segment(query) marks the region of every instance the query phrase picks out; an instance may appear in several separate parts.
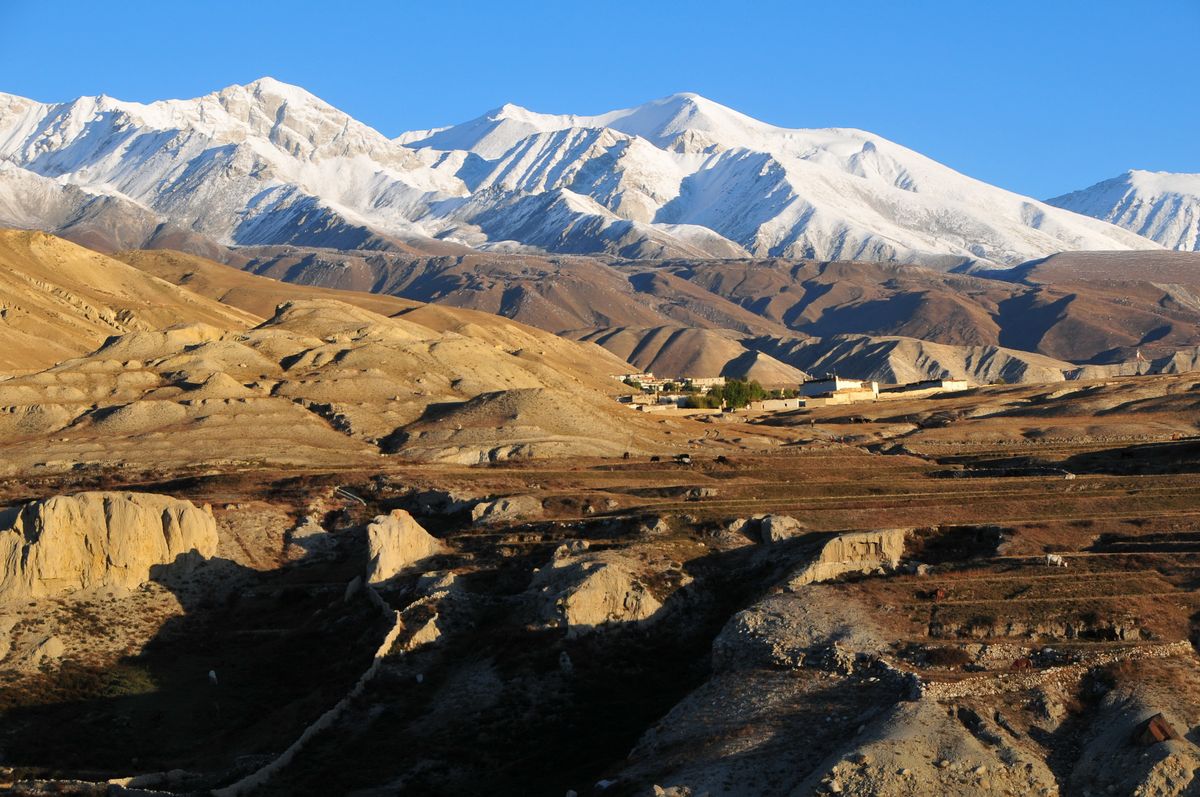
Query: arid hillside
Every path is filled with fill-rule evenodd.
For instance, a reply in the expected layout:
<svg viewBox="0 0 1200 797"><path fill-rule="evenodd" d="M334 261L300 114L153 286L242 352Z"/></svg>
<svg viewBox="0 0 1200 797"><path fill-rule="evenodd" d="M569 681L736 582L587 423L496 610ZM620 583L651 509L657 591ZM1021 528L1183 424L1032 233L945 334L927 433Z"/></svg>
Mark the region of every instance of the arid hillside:
<svg viewBox="0 0 1200 797"><path fill-rule="evenodd" d="M131 468L150 470L189 466L242 467L260 462L296 466L315 461L361 464L385 453L404 458L471 462L539 456L619 455L665 439L673 432L616 404L614 375L631 367L598 346L574 342L485 313L424 305L394 298L285 285L195 257L155 251L129 259L205 294L176 286L153 275L42 234L11 233L5 273L16 283L29 286L28 297L8 307L4 325L27 371L0 380L0 424L7 471ZM434 435L430 418L447 417L446 424L461 431L466 416L479 417L479 407L502 407L504 415L476 424L473 434ZM121 310L100 310L79 296L103 296ZM35 331L42 331L46 346L23 345ZM94 327L111 316L106 336ZM87 284L84 273L94 265L96 277ZM41 290L50 275L59 283ZM41 297L52 303L48 308L32 301Z"/></svg>
<svg viewBox="0 0 1200 797"><path fill-rule="evenodd" d="M44 233L0 230L0 373L38 369L97 348L110 336L156 329L177 323L182 319L232 330L245 329L261 320L254 315L181 289L163 280L151 278L124 263Z"/></svg>
<svg viewBox="0 0 1200 797"><path fill-rule="evenodd" d="M1170 284L1188 285L1200 268L1196 253L1132 252L1062 254L1010 271L954 275L916 266L877 263L770 260L626 261L593 258L490 254L438 259L416 259L394 255L266 248L238 250L239 266L288 281L389 293L422 301L481 309L553 331L603 327L685 326L728 329L748 334L781 335L787 330L817 337L845 334L910 337L952 345L992 345L1037 353L1072 362L1114 362L1143 347L1147 356L1163 356L1178 347L1196 345L1200 306ZM1165 278L1152 277L1166 267Z"/></svg>
<svg viewBox="0 0 1200 797"><path fill-rule="evenodd" d="M722 330L721 337L741 340L749 358L775 354L746 340L849 336L870 339L903 338L950 346L1008 350L1052 358L1068 364L1114 364L1133 360L1139 350L1148 359L1165 358L1200 344L1200 304L1188 286L1196 268L1196 254L1159 252L1062 254L1008 271L953 274L914 266L868 262L823 262L778 260L624 260L559 256L483 254L441 258L416 258L406 255L267 247L239 250L225 259L253 271L288 281L383 292L422 301L484 310L578 339L616 329L653 330L661 327ZM681 338L668 362L711 360L712 374L746 375L735 354L719 362L713 353L683 352ZM1150 279L1164 267L1170 282ZM971 369L949 370L946 375L971 376ZM979 357L963 350L961 358Z"/></svg>

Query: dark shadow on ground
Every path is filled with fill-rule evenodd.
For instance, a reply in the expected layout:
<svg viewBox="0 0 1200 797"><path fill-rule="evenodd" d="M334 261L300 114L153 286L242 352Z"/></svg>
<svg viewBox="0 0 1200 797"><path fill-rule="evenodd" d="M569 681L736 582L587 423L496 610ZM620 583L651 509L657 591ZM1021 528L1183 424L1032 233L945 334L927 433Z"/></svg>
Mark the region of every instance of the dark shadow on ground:
<svg viewBox="0 0 1200 797"><path fill-rule="evenodd" d="M219 772L284 750L303 728L340 699L368 665L389 621L361 592L345 601L345 583L362 568L344 560L259 572L226 560L212 560L194 569L190 585L172 567L160 566L152 570L152 579L170 589L179 599L185 613L164 623L142 653L124 657L115 666L99 669L65 661L59 671L45 674L34 686L24 685L19 694L3 693L4 761L8 765L62 777L80 773L110 777L180 768L192 771ZM206 583L221 583L225 588L205 588Z"/></svg>
<svg viewBox="0 0 1200 797"><path fill-rule="evenodd" d="M440 645L393 658L361 699L356 719L319 738L265 793L278 794L329 794L331 772L336 772L337 791L434 795L562 795L570 788L587 795L594 783L621 770L631 749L648 728L712 675L711 643L729 619L811 555L827 534L776 545L768 557L760 545L711 553L684 565L694 583L668 597L654 622L640 626L620 626L572 638L562 629L545 630L529 624L528 568L546 558L528 557L524 574L510 558L462 582L474 596L468 627L444 636ZM592 550L604 547L605 539L592 535Z"/></svg>

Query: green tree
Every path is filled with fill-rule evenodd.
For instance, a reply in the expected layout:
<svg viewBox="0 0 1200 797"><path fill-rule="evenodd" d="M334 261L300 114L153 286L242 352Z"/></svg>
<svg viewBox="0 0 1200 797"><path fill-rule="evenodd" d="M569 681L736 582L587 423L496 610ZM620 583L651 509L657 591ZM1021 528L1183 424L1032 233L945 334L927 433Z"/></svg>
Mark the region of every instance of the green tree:
<svg viewBox="0 0 1200 797"><path fill-rule="evenodd" d="M764 399L767 393L758 382L735 379L729 379L721 390L721 397L730 409L738 409L746 406L750 403Z"/></svg>

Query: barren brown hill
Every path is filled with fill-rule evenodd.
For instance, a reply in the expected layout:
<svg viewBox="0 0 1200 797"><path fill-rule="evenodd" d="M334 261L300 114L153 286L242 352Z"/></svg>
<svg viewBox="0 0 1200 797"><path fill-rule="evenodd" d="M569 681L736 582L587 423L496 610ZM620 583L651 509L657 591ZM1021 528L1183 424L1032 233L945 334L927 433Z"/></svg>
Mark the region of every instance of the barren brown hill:
<svg viewBox="0 0 1200 797"><path fill-rule="evenodd" d="M1200 304L1185 287L1157 284L1166 281L1152 277L1159 265L1172 263L1169 273L1183 277L1197 257L1191 253L1145 253L1144 259L1080 253L1057 255L1038 266L980 276L948 274L913 266L856 262L730 261L672 264L661 266L789 328L819 337L840 334L910 337L950 345L997 346L1037 353L1072 362L1115 362L1132 358L1139 346L1147 357L1167 356L1180 348L1200 344ZM1139 284L1115 283L1112 276L1127 268L1142 276ZM1089 274L1093 263L1098 275Z"/></svg>
<svg viewBox="0 0 1200 797"><path fill-rule="evenodd" d="M282 283L270 278L259 277L200 256L170 249L142 249L116 252L113 257L149 274L225 304L242 309L264 318L270 317L278 305L291 299L335 299L384 315L392 315L418 307L420 303L395 296L313 286L297 283Z"/></svg>
<svg viewBox="0 0 1200 797"><path fill-rule="evenodd" d="M964 379L973 384L1056 382L1065 378L1075 369L1071 364L1039 354L993 346L956 346L909 338L890 336L835 335L827 338L811 339L780 338L747 340L748 345L786 363L816 375L837 374L875 380L885 384L901 384L929 379Z"/></svg>
<svg viewBox="0 0 1200 797"><path fill-rule="evenodd" d="M866 262L762 261L742 260L631 265L630 269L648 267L668 271L781 325L816 336L840 334L893 335L921 338L954 345L996 345L1000 331L998 306L1021 290L1009 284L915 267Z"/></svg>
<svg viewBox="0 0 1200 797"><path fill-rule="evenodd" d="M312 462L362 464L379 456L381 441L388 439L387 450L405 458L485 461L501 458L594 454L606 424L642 440L633 450L662 437L658 424L612 401L618 386L609 374L629 367L600 349L591 350L544 332L502 329L479 337L433 330L403 317L389 318L333 300L302 300L283 304L271 319L248 331L227 331L200 323L113 337L94 354L66 361L46 371L0 381L0 443L7 470L133 467L164 471L209 467L243 467L264 463L297 466ZM504 423L488 425L467 439L410 449L396 443L414 423L428 436L430 407L446 410L482 395L553 396L551 403L518 401ZM572 406L588 420L572 435L559 426L560 406Z"/></svg>
<svg viewBox="0 0 1200 797"><path fill-rule="evenodd" d="M366 253L272 247L238 249L230 262L252 272L291 282L391 294L421 301L482 310L555 332L586 327L680 325L732 329L760 334L779 333L782 329L754 312L735 305L667 272L625 273L615 270L606 259L592 257L503 254L475 254L436 258L418 258L385 252Z"/></svg>
<svg viewBox="0 0 1200 797"><path fill-rule="evenodd" d="M1093 251L1089 252L1063 252L1025 264L1006 272L986 272L996 277L1036 284L1058 284L1091 283L1107 281L1118 282L1147 282L1192 285L1200 284L1200 253L1180 251L1108 252Z"/></svg>
<svg viewBox="0 0 1200 797"><path fill-rule="evenodd" d="M391 295L290 283L248 273L212 260L176 251L159 249L120 252L116 257L152 275L228 305L269 318L280 304L295 300L326 300L340 302L378 314L404 320L437 332L451 332L513 350L528 348L536 350L553 366L567 372L600 370L613 373L628 371L627 366L600 347L588 343L570 344L542 330L483 311L418 302Z"/></svg>
<svg viewBox="0 0 1200 797"><path fill-rule="evenodd" d="M899 384L929 379L964 379L974 384L1055 382L1080 376L1103 377L1117 373L1180 372L1196 359L1191 349L1160 360L1116 366L1092 366L1082 369L1068 362L1033 353L993 346L958 346L896 336L836 335L824 338L780 337L746 337L727 330L662 327L646 329L625 328L571 331L564 335L600 345L640 368L662 376L722 376L752 379L769 386L793 386L807 377L836 373L847 377L876 380L885 384Z"/></svg>
<svg viewBox="0 0 1200 797"><path fill-rule="evenodd" d="M624 360L665 375L740 376L779 385L797 382L801 372L837 371L887 382L940 377L966 378L975 381L1055 381L1076 371L1071 355L1085 353L1102 362L1128 363L1118 369L1135 374L1134 353L1139 347L1149 360L1162 363L1151 371L1178 371L1186 368L1178 359L1191 350L1186 324L1156 343L1153 332L1172 308L1161 300L1165 292L1183 295L1183 287L1097 282L1076 286L1032 286L981 277L948 274L915 267L867 263L806 263L762 261L610 265L584 258L551 261L505 256L495 258L495 282L441 298L453 303L473 298L480 304L489 290L517 291L524 298L505 309L522 319L566 321L597 317L588 304L608 300L634 307L633 318L681 316L688 324L583 328L562 331L570 339L600 343ZM333 297L388 314L405 313L438 330L458 330L468 319L475 330L506 324L490 313L419 304L391 296L296 285L254 276L193 256L159 250L125 253L120 257L157 275L223 301L263 313L288 296ZM585 290L589 273L610 281L624 278L633 295L614 288L605 298ZM817 340L788 335L787 326L838 331ZM454 264L459 276L481 264L461 261ZM536 307L558 301L553 314L536 311ZM857 328L885 331L866 335L839 331ZM1131 290L1140 291L1141 303L1131 303L1125 297ZM1087 372L1099 377L1112 371L1106 366ZM743 308L708 291L725 292ZM719 312L705 306L705 296L719 305ZM1064 352L1057 357L1038 353L1044 350ZM744 332L765 327L771 334ZM893 326L910 334L887 333Z"/></svg>
<svg viewBox="0 0 1200 797"><path fill-rule="evenodd" d="M287 281L389 293L421 301L479 309L556 332L592 328L682 326L709 329L729 329L749 335L785 336L788 330L819 337L842 334L908 337L958 346L996 346L1033 352L1072 362L1112 363L1131 358L1139 347L1150 357L1167 356L1178 348L1200 344L1200 310L1182 281L1164 285L1145 276L1135 289L1119 286L1111 280L1119 262L1139 264L1136 270L1148 274L1161 263L1182 280L1188 264L1165 253L1136 253L1132 256L1057 255L1040 266L981 274L952 274L915 266L877 263L768 260L615 260L574 256L479 254L440 258L414 257L393 253L369 253L272 247L240 250L230 256L241 267ZM1071 269L1052 265L1060 258L1073 258ZM1085 274L1091 262L1099 263L1097 279Z"/></svg>
<svg viewBox="0 0 1200 797"><path fill-rule="evenodd" d="M809 377L805 372L747 346L741 336L729 330L719 330L678 327L657 327L647 329L625 328L586 330L564 333L567 337L600 345L642 370L664 377L698 376L702 377L723 376L755 380L766 386L793 386Z"/></svg>
<svg viewBox="0 0 1200 797"><path fill-rule="evenodd" d="M47 234L37 232L0 230L0 372L37 370L97 348L109 336L154 329L185 321L204 323L231 330L244 329L262 321L257 315L202 297L146 274L124 263Z"/></svg>

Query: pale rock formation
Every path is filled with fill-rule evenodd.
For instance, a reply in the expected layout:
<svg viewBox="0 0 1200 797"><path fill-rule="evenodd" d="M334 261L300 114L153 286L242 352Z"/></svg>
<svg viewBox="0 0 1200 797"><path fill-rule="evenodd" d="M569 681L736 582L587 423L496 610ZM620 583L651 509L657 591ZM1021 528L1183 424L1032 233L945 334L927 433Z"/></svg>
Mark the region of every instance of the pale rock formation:
<svg viewBox="0 0 1200 797"><path fill-rule="evenodd" d="M377 516L367 529L368 543L368 558L367 581L372 584L386 581L421 560L445 551L444 546L435 538L427 533L408 512L402 509L395 509L388 515Z"/></svg>
<svg viewBox="0 0 1200 797"><path fill-rule="evenodd" d="M874 618L857 604L846 600L832 585L812 585L801 594L787 593L767 596L752 606L732 616L713 643L713 666L720 671L758 667L791 668L802 666L810 657L827 655L833 649L850 652L852 658L862 653L872 660L886 651L891 635L878 626Z"/></svg>
<svg viewBox="0 0 1200 797"><path fill-rule="evenodd" d="M438 642L442 636L442 630L438 621L440 616L435 612L414 626L412 631L408 638L402 643L401 648L404 652L410 652L419 648Z"/></svg>
<svg viewBox="0 0 1200 797"><path fill-rule="evenodd" d="M57 496L0 511L0 602L48 596L74 590L105 586L135 588L149 581L153 566L173 564L179 556L194 552L206 558L215 555L218 541L216 523L209 508L199 509L188 501L160 495L138 493L92 492L69 496Z"/></svg>
<svg viewBox="0 0 1200 797"><path fill-rule="evenodd" d="M497 523L536 517L542 515L543 507L541 502L537 497L525 495L526 496L512 496L477 504L472 510L472 520L477 523Z"/></svg>
<svg viewBox="0 0 1200 797"><path fill-rule="evenodd" d="M763 543L773 544L792 538L804 532L805 528L798 520L789 516L772 514L762 518L760 526L760 538Z"/></svg>
<svg viewBox="0 0 1200 797"><path fill-rule="evenodd" d="M289 545L298 549L298 555L326 559L335 555L336 541L321 524L316 516L309 514L302 517L300 523L290 531L288 537Z"/></svg>
<svg viewBox="0 0 1200 797"><path fill-rule="evenodd" d="M29 671L36 670L45 665L52 665L58 663L65 651L65 645L59 637L54 635L44 635L27 640L15 654L15 665L17 669Z"/></svg>
<svg viewBox="0 0 1200 797"><path fill-rule="evenodd" d="M896 566L903 554L905 541L910 529L885 529L841 534L826 542L819 555L789 580L788 587L794 589L813 583L829 580L850 573L871 573L881 568L890 569Z"/></svg>
<svg viewBox="0 0 1200 797"><path fill-rule="evenodd" d="M572 636L591 631L610 623L628 623L648 620L662 608L662 604L637 577L637 562L614 551L556 556L549 565L538 572L531 585L540 598L542 619L549 624L565 627Z"/></svg>
<svg viewBox="0 0 1200 797"><path fill-rule="evenodd" d="M444 570L426 572L418 578L415 587L415 593L422 597L434 599L444 598L451 595L462 587L457 582L457 575L452 571Z"/></svg>
<svg viewBox="0 0 1200 797"><path fill-rule="evenodd" d="M670 534L671 528L669 523L666 518L660 517L649 519L639 524L637 531L638 535L651 537L664 536Z"/></svg>

